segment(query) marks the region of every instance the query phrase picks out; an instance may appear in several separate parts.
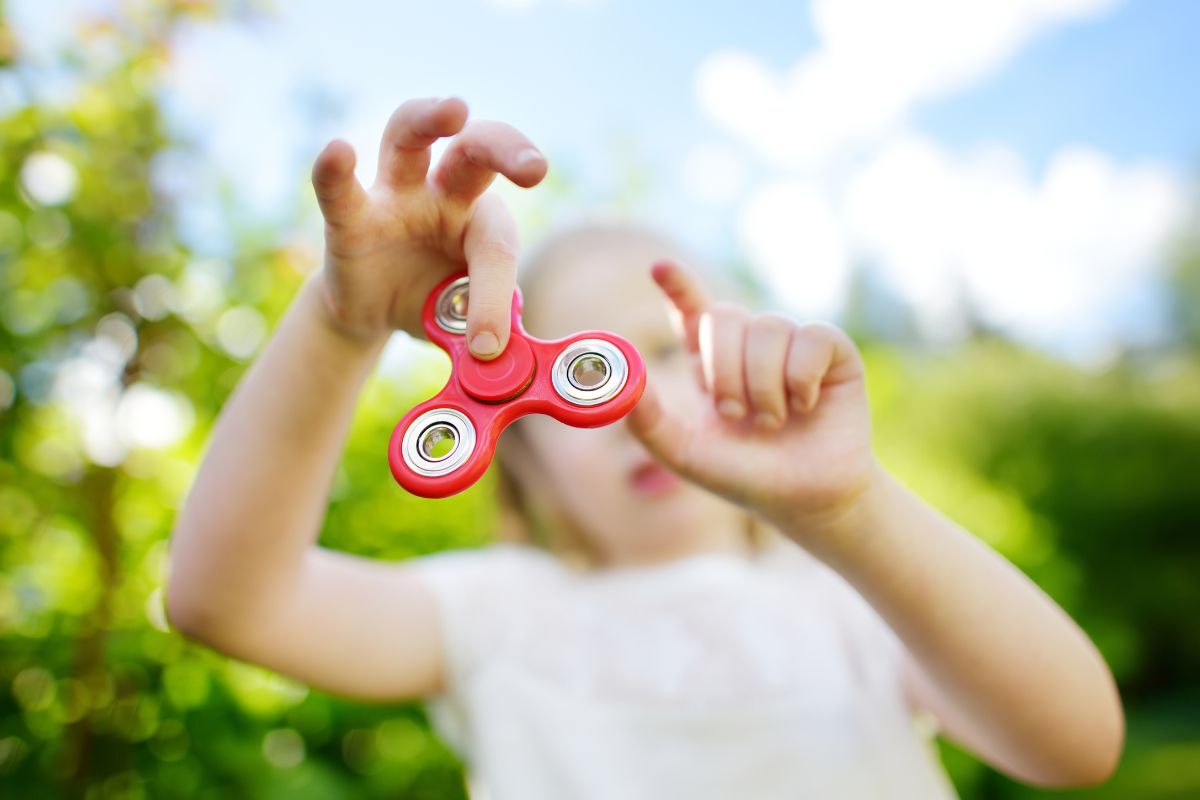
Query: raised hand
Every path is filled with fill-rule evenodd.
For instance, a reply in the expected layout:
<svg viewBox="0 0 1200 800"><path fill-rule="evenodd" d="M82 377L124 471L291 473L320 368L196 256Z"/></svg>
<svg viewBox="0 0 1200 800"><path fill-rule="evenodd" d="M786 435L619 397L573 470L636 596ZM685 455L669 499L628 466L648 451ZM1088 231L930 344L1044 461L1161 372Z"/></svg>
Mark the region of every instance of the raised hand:
<svg viewBox="0 0 1200 800"><path fill-rule="evenodd" d="M713 301L694 273L674 262L661 261L652 266L652 276L666 296L676 328L693 363L694 382L705 399L699 414L689 417L664 400L662 388L651 371L642 400L627 419L631 429L657 459L686 478L779 524L791 533L807 521L818 527L847 511L867 487L876 471L861 357L850 338L836 326L820 323L802 324L774 312L754 314L737 304Z"/></svg>
<svg viewBox="0 0 1200 800"><path fill-rule="evenodd" d="M427 294L438 281L466 266L471 280L467 324L468 342L477 358L495 358L508 343L511 305L516 278L517 233L512 217L497 196L486 191L498 172L520 187L536 186L547 173L547 160L528 138L507 124L485 120L467 121L467 106L459 98L407 100L391 115L381 140L377 173L371 188L365 190L354 175L355 154L350 144L336 138L316 157L311 178L325 222L324 294L336 327L356 339L375 340L397 329L421 337L420 308ZM432 172L430 147L438 138L453 137Z"/></svg>

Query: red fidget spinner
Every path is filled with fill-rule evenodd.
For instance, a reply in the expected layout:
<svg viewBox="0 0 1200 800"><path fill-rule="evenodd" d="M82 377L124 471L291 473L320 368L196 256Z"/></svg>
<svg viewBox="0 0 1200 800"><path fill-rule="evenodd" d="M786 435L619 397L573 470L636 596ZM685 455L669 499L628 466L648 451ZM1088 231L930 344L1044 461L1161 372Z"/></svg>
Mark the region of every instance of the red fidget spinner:
<svg viewBox="0 0 1200 800"><path fill-rule="evenodd" d="M538 340L524 330L521 320L523 302L519 286L513 293L510 339L502 355L491 361L478 360L469 352L465 336L469 281L465 271L447 277L432 290L422 308L423 327L430 341L447 351L452 363L451 376L438 394L411 409L396 425L389 442L389 465L396 481L411 493L431 499L454 495L475 483L490 465L498 437L507 425L524 414L543 413L573 427L598 427L617 421L634 408L645 388L645 365L638 351L625 339L610 332L589 330L551 341Z"/></svg>

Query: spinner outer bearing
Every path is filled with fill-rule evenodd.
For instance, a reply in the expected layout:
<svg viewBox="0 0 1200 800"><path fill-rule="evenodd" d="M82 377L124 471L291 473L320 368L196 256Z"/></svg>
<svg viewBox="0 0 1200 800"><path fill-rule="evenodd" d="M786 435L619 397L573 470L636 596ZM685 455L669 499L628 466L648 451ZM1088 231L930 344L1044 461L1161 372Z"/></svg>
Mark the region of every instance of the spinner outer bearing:
<svg viewBox="0 0 1200 800"><path fill-rule="evenodd" d="M456 470L467 460L474 451L476 440L474 425L466 415L452 408L438 408L427 411L409 423L402 444L402 452L405 462L414 472L431 477L447 474ZM440 426L453 431L454 444L449 453L435 458L426 456L424 446L425 435Z"/></svg>
<svg viewBox="0 0 1200 800"><path fill-rule="evenodd" d="M439 293L435 306L435 321L444 330L450 333L464 334L466 330L466 318L465 309L468 298L469 277L463 276L454 280Z"/></svg>
<svg viewBox="0 0 1200 800"><path fill-rule="evenodd" d="M592 406L608 401L623 389L628 375L628 367L625 357L617 347L603 339L590 338L572 342L559 353L551 368L552 384L559 395L569 402L582 406ZM573 374L576 365L580 360L590 356L599 358L605 365L606 374L604 380L592 389L577 384Z"/></svg>

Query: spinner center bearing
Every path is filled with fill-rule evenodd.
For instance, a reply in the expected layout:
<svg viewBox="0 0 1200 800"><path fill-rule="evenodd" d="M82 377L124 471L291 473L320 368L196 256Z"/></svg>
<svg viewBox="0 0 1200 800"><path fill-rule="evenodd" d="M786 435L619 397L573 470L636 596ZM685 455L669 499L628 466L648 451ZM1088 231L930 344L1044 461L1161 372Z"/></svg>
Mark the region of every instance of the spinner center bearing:
<svg viewBox="0 0 1200 800"><path fill-rule="evenodd" d="M482 402L497 403L509 400L521 393L530 385L535 373L536 361L533 351L528 342L518 335L510 335L509 343L497 358L486 361L469 356L456 363L457 380L464 391ZM452 281L441 290L434 305L435 323L448 333L465 335L467 313L469 305L469 279L465 276Z"/></svg>
<svg viewBox="0 0 1200 800"><path fill-rule="evenodd" d="M506 401L521 393L531 384L535 371L535 359L532 347L520 336L511 336L508 344L502 354L491 361L481 361L470 355L460 361L456 374L462 389L475 398L484 402L495 403Z"/></svg>

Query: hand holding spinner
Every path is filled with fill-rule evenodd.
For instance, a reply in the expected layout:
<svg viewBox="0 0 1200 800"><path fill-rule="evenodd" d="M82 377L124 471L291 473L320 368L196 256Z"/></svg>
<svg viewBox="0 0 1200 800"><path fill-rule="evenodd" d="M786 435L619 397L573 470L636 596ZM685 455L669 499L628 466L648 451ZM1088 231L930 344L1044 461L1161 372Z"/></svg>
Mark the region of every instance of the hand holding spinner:
<svg viewBox="0 0 1200 800"><path fill-rule="evenodd" d="M625 339L607 331L587 330L553 341L538 340L524 330L521 319L523 301L519 287L514 292L511 313L511 334L504 352L492 361L477 360L468 350L466 339L468 279L466 271L448 277L432 289L423 306L422 323L429 340L447 352L451 360L451 375L440 392L403 415L389 441L389 464L395 480L411 493L428 498L442 498L462 491L476 482L490 465L498 437L507 425L524 414L543 413L573 427L598 427L617 421L634 408L645 388L645 367L639 352Z"/></svg>

